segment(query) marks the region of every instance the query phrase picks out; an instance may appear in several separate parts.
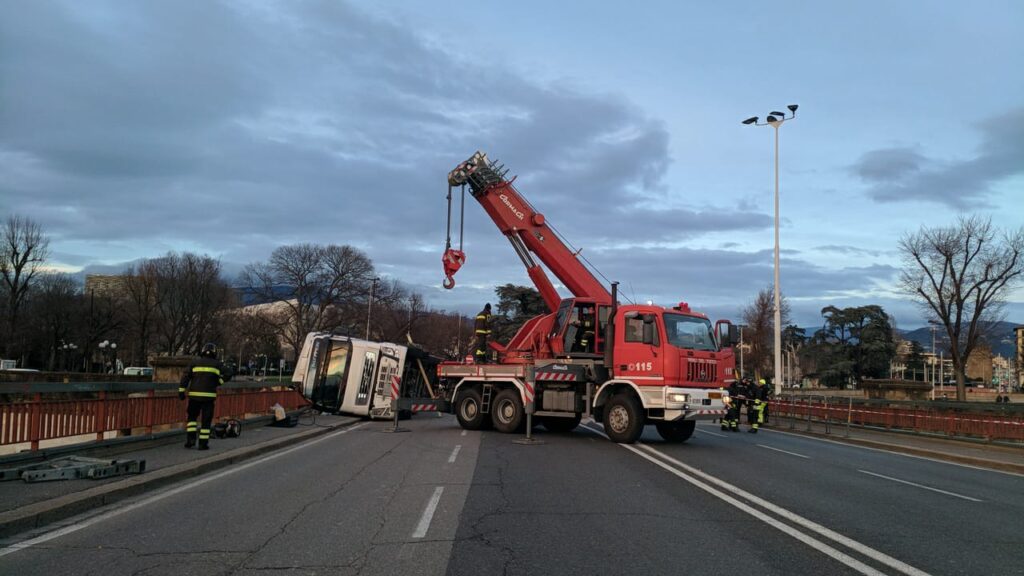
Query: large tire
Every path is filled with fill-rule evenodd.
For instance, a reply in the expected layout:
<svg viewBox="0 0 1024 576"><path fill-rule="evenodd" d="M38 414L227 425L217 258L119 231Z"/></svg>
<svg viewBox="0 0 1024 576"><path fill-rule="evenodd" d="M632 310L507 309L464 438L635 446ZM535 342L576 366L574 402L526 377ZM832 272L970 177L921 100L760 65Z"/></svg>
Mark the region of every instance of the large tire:
<svg viewBox="0 0 1024 576"><path fill-rule="evenodd" d="M548 431L556 433L566 433L575 429L581 422L582 415L578 414L571 418L561 417L541 417L541 423Z"/></svg>
<svg viewBox="0 0 1024 576"><path fill-rule="evenodd" d="M491 404L491 421L496 430L503 433L513 433L519 431L525 421L525 413L519 393L512 389L503 389L497 393Z"/></svg>
<svg viewBox="0 0 1024 576"><path fill-rule="evenodd" d="M472 387L471 389L460 391L455 406L455 411L457 419L462 428L469 430L479 430L485 427L489 422L487 415L482 412L482 401L480 391Z"/></svg>
<svg viewBox="0 0 1024 576"><path fill-rule="evenodd" d="M689 439L695 431L696 421L691 420L685 421L665 422L657 422L656 428L660 436L666 441L672 443L682 443Z"/></svg>
<svg viewBox="0 0 1024 576"><path fill-rule="evenodd" d="M615 395L605 406L603 422L605 434L614 442L627 444L636 442L642 434L645 421L643 409L635 395L629 392L625 392Z"/></svg>

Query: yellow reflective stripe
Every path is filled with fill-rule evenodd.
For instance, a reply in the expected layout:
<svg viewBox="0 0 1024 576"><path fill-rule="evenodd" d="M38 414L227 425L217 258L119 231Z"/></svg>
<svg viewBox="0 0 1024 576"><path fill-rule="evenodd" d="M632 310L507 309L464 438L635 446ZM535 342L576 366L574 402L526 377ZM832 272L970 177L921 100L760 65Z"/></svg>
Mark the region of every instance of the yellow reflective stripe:
<svg viewBox="0 0 1024 576"><path fill-rule="evenodd" d="M477 314L476 319L485 319L489 316L485 315L478 315Z"/></svg>
<svg viewBox="0 0 1024 576"><path fill-rule="evenodd" d="M190 396L201 397L207 397L214 398L218 395L214 392L203 392L191 391L187 394Z"/></svg>
<svg viewBox="0 0 1024 576"><path fill-rule="evenodd" d="M179 387L178 392L185 392L186 390L186 388L184 387Z"/></svg>
<svg viewBox="0 0 1024 576"><path fill-rule="evenodd" d="M192 372L211 373L215 374L219 376L221 374L218 368L214 367L198 366L192 367Z"/></svg>
<svg viewBox="0 0 1024 576"><path fill-rule="evenodd" d="M479 330L479 329L475 331L475 333L480 334L487 334L491 332L488 330Z"/></svg>

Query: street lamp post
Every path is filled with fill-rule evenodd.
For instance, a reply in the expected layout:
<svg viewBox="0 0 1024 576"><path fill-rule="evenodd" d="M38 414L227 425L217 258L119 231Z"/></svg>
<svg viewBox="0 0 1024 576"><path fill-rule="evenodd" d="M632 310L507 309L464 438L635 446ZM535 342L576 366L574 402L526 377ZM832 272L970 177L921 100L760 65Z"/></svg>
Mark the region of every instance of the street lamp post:
<svg viewBox="0 0 1024 576"><path fill-rule="evenodd" d="M774 207L774 363L774 379L773 383L776 395L781 395L782 364L781 341L781 307L779 269L779 128L786 122L794 119L799 105L793 104L788 106L790 117L786 117L784 112L772 111L767 117L765 123L758 123L758 117L752 117L743 121L744 125L769 126L775 128L775 184Z"/></svg>
<svg viewBox="0 0 1024 576"><path fill-rule="evenodd" d="M366 328L366 332L365 339L369 340L371 320L372 307L376 285L380 281L380 277L374 277L372 280L368 303L367 323Z"/></svg>
<svg viewBox="0 0 1024 576"><path fill-rule="evenodd" d="M936 344L935 332L940 323L934 320L928 320L932 336L932 345L931 349L932 355L931 387L931 401L935 399L936 376L935 372ZM940 377L940 385L941 383L941 375Z"/></svg>

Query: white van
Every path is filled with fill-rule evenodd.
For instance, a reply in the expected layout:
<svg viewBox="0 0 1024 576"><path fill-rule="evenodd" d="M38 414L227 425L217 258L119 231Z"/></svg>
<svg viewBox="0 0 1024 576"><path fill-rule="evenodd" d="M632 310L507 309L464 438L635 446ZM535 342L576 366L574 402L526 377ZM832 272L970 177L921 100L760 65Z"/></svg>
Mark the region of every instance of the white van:
<svg viewBox="0 0 1024 576"><path fill-rule="evenodd" d="M153 376L153 368L149 367L127 367L123 369L123 375L128 376Z"/></svg>

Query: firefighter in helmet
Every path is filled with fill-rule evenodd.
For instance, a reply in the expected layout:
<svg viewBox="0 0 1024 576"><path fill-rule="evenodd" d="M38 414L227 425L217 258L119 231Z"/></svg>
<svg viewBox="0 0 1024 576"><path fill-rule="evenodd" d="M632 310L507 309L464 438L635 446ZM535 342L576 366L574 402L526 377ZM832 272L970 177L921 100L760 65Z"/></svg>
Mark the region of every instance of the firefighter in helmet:
<svg viewBox="0 0 1024 576"><path fill-rule="evenodd" d="M476 363L485 363L487 360L487 342L491 332L490 326L491 316L491 303L486 303L483 309L476 315L474 327L475 327L475 352L474 359Z"/></svg>
<svg viewBox="0 0 1024 576"><path fill-rule="evenodd" d="M578 319L573 321L573 324L576 328L572 351L577 352L594 353L593 345L595 338L595 324L594 311L591 306L580 307L580 314Z"/></svg>
<svg viewBox="0 0 1024 576"><path fill-rule="evenodd" d="M195 445L198 436L198 450L207 450L210 436L218 387L231 377L217 357L217 346L208 342L202 349L199 356L190 363L181 379L178 392L181 400L188 398L187 411L186 441L185 448L191 448Z"/></svg>
<svg viewBox="0 0 1024 576"><path fill-rule="evenodd" d="M748 432L753 433L757 433L760 425L764 423L764 412L767 407L768 393L768 389L765 379L761 378L755 386L752 382L747 391L748 407L748 422L751 426Z"/></svg>
<svg viewBox="0 0 1024 576"><path fill-rule="evenodd" d="M742 407L746 398L746 391L751 379L745 377L741 380L735 379L731 382L727 390L728 394L729 403L726 415L721 424L721 429L738 433Z"/></svg>

